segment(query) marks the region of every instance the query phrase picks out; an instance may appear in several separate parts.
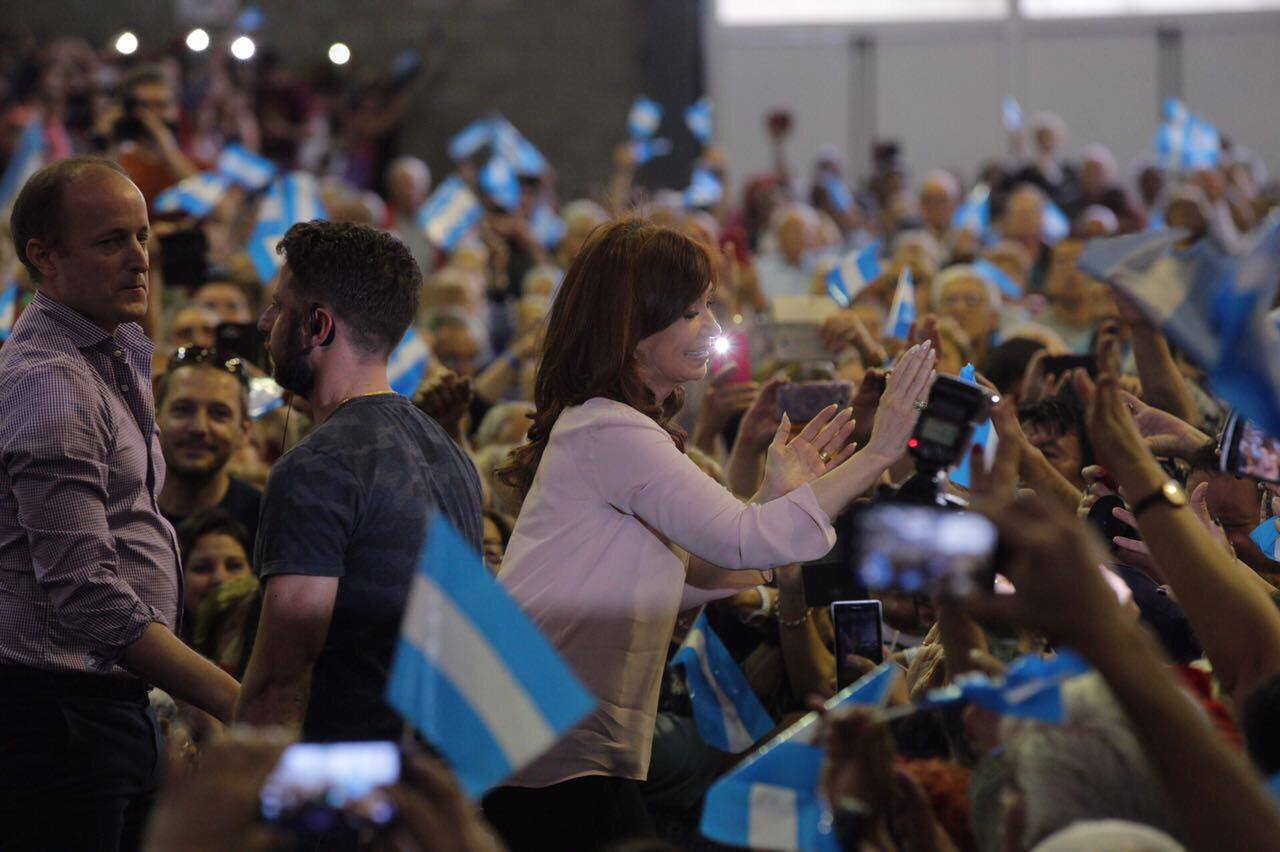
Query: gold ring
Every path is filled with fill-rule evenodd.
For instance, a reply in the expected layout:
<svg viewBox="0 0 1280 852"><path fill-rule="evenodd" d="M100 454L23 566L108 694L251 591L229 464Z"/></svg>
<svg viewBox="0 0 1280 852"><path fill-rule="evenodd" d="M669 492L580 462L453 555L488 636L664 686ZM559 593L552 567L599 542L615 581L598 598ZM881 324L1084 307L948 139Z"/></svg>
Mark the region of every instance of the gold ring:
<svg viewBox="0 0 1280 852"><path fill-rule="evenodd" d="M918 399L914 400L912 404L915 409L919 411L924 411L927 407L927 402L923 400Z"/></svg>
<svg viewBox="0 0 1280 852"><path fill-rule="evenodd" d="M829 452L824 451L820 453L820 458L825 465L831 461L831 456Z"/></svg>

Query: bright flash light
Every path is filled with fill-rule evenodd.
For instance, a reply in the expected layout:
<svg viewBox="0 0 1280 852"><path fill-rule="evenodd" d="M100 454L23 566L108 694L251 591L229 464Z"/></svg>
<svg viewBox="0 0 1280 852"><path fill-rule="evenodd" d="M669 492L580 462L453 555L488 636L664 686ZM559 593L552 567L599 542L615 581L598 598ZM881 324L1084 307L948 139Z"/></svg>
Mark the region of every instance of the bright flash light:
<svg viewBox="0 0 1280 852"><path fill-rule="evenodd" d="M256 50L256 46L253 40L249 36L242 35L233 40L230 46L230 50L232 54L237 60L244 61L251 59L254 55Z"/></svg>
<svg viewBox="0 0 1280 852"><path fill-rule="evenodd" d="M351 50L345 43L338 42L331 45L328 50L328 57L331 62L336 65L344 65L351 59Z"/></svg>
<svg viewBox="0 0 1280 852"><path fill-rule="evenodd" d="M136 35L130 31L123 31L116 39L114 45L116 51L122 55L130 55L136 52L139 46L139 41Z"/></svg>
<svg viewBox="0 0 1280 852"><path fill-rule="evenodd" d="M210 36L204 29L196 28L191 31L187 36L185 40L186 45L192 52L201 52L207 49L210 44Z"/></svg>
<svg viewBox="0 0 1280 852"><path fill-rule="evenodd" d="M722 356L728 354L731 348L731 343L729 338L721 336L714 339L712 343L712 347L715 354Z"/></svg>

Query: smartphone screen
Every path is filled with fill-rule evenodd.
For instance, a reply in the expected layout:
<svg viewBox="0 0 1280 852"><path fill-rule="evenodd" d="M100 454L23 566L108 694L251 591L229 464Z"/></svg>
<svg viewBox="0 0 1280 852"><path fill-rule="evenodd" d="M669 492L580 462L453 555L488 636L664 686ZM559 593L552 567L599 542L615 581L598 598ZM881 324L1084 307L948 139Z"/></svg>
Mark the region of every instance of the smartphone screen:
<svg viewBox="0 0 1280 852"><path fill-rule="evenodd" d="M858 567L861 578L871 589L889 589L909 594L921 594L944 588L952 594L963 596L990 589L994 580L994 557L997 540L996 528L987 518L973 512L949 510L930 506L888 503L874 506L858 516Z"/></svg>
<svg viewBox="0 0 1280 852"><path fill-rule="evenodd" d="M1079 368L1084 368L1090 377L1096 379L1097 375L1097 363L1094 355L1062 355L1045 357L1042 362L1042 368L1044 375L1060 376L1064 373Z"/></svg>
<svg viewBox="0 0 1280 852"><path fill-rule="evenodd" d="M1238 475L1252 477L1274 483L1280 482L1280 440L1267 434L1256 424L1234 413L1229 418L1224 430L1220 460L1222 471Z"/></svg>
<svg viewBox="0 0 1280 852"><path fill-rule="evenodd" d="M844 381L821 381L817 382L795 382L778 387L777 402L780 415L785 413L793 424L806 423L828 406L834 404L841 407L848 405L852 397L853 389L852 383Z"/></svg>
<svg viewBox="0 0 1280 852"><path fill-rule="evenodd" d="M879 600L858 600L854 601L836 601L831 604L831 614L835 637L835 652L837 664L837 685L840 690L857 680L857 671L848 665L849 656L859 656L880 664L883 660L882 627L882 606Z"/></svg>
<svg viewBox="0 0 1280 852"><path fill-rule="evenodd" d="M310 834L322 834L328 831L356 828L362 825L386 825L394 816L394 806L378 789L396 783L401 770L399 749L394 742L297 743L287 747L277 765L264 783L260 793L260 809L264 818Z"/></svg>

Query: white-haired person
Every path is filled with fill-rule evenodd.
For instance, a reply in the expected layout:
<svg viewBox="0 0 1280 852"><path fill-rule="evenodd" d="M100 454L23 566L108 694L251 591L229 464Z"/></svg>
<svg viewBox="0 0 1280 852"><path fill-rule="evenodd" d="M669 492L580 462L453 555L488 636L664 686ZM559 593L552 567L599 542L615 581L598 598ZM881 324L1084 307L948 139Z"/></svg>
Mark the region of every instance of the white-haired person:
<svg viewBox="0 0 1280 852"><path fill-rule="evenodd" d="M1032 150L1030 158L1007 178L1005 185L1006 189L1015 187L1020 183L1031 183L1047 194L1055 203L1064 208L1073 204L1080 190L1078 173L1074 167L1066 161L1063 155L1067 139L1067 126L1060 116L1050 112L1041 112L1034 116L1031 122Z"/></svg>
<svg viewBox="0 0 1280 852"><path fill-rule="evenodd" d="M755 269L761 290L768 299L782 297L805 296L810 295L814 269L812 250L816 243L819 225L817 213L806 204L792 203L779 208L774 215L764 242L766 247L756 258Z"/></svg>
<svg viewBox="0 0 1280 852"><path fill-rule="evenodd" d="M1116 221L1115 233L1129 233L1141 230L1146 226L1146 217L1134 195L1117 179L1118 169L1113 155L1104 145L1090 144L1085 147L1081 155L1080 192L1074 202L1063 209L1074 222L1091 207L1100 206L1111 211Z"/></svg>
<svg viewBox="0 0 1280 852"><path fill-rule="evenodd" d="M430 193L432 179L430 169L421 158L406 155L395 158L388 164L384 178L387 202L384 226L408 247L425 276L431 272L435 265L436 250L417 223L417 214Z"/></svg>
<svg viewBox="0 0 1280 852"><path fill-rule="evenodd" d="M997 284L972 265L958 264L946 268L931 280L931 298L934 311L940 316L952 319L967 336L973 357L982 360L996 343L1002 315L1003 297Z"/></svg>
<svg viewBox="0 0 1280 852"><path fill-rule="evenodd" d="M950 243L953 217L959 201L960 189L956 178L949 172L938 168L929 172L922 181L918 193L918 201L922 226L940 243L945 245Z"/></svg>

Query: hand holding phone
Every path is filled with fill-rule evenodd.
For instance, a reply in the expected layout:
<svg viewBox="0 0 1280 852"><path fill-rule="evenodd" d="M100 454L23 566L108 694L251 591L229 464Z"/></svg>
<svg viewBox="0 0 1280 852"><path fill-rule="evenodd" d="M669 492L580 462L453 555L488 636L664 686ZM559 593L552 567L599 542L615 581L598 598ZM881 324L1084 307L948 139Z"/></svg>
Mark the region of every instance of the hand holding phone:
<svg viewBox="0 0 1280 852"><path fill-rule="evenodd" d="M837 688L842 689L855 681L864 673L849 665L850 657L856 656L870 660L878 665L883 662L882 605L879 600L848 600L833 602L830 607L835 637L835 652L837 667Z"/></svg>
<svg viewBox="0 0 1280 852"><path fill-rule="evenodd" d="M260 794L261 813L266 820L282 825L308 837L345 836L369 826L387 825L395 817L395 807L381 789L396 783L400 776L402 756L393 742L351 742L347 743L296 743L287 747L275 769L263 784Z"/></svg>

